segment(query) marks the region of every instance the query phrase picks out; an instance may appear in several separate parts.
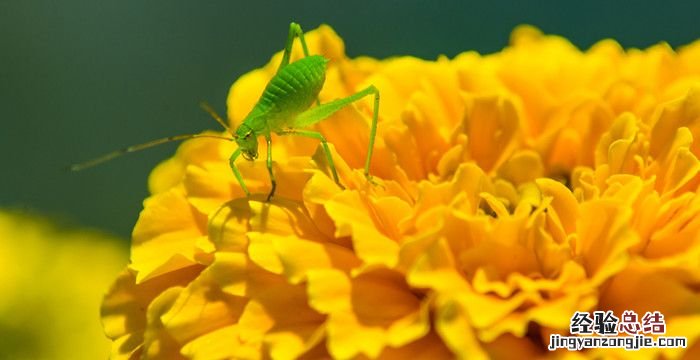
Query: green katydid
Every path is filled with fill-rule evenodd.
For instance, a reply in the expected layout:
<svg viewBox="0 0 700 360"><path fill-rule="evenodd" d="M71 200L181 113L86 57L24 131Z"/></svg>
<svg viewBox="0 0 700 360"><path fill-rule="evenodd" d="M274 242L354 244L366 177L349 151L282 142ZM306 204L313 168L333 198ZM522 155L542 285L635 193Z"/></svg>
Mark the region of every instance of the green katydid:
<svg viewBox="0 0 700 360"><path fill-rule="evenodd" d="M266 164L271 182L271 189L266 200L272 199L276 189L276 181L272 168L271 133L279 135L294 135L316 139L320 141L334 180L341 187L333 159L326 140L320 132L300 129L317 123L327 118L348 105L368 95L374 95L374 106L367 154L364 167L364 175L371 182L369 170L377 128L379 101L379 91L372 85L350 96L321 104L318 100L318 95L323 86L325 79L326 66L329 60L322 56L309 54L302 29L297 23L290 23L289 32L281 63L276 73L267 85L257 103L235 131L231 132L224 120L205 104L203 106L222 126L232 133L233 138L202 134L186 134L159 139L115 151L93 160L70 166L71 170L78 171L112 159L124 154L141 150L168 142L196 138L215 138L235 141L238 147L230 157L229 164L235 177L246 195L250 197L250 193L235 162L241 154L245 160L254 161L258 156L258 137L263 136L267 144L267 155ZM304 57L294 62L289 63L295 37L301 42Z"/></svg>

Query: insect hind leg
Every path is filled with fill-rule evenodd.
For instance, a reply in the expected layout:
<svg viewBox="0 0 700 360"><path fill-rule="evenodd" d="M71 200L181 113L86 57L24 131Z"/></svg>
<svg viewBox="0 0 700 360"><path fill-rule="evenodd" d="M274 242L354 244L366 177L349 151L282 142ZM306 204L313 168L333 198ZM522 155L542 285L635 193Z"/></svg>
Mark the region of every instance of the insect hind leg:
<svg viewBox="0 0 700 360"><path fill-rule="evenodd" d="M376 136L380 98L380 94L378 90L375 86L371 85L366 88L354 94L344 98L338 99L332 101L310 109L297 116L292 123L292 127L299 128L307 127L317 123L329 117L341 109L362 98L368 96L373 95L374 100L373 105L373 113L370 131L368 149L364 169L364 175L370 182L374 183L369 172L370 165Z"/></svg>
<svg viewBox="0 0 700 360"><path fill-rule="evenodd" d="M289 32L284 51L282 60L277 72L289 64L291 55L294 38L298 37L302 46L303 52L305 57L309 56L308 48L305 40L303 31L300 25L296 23L292 22L289 27Z"/></svg>

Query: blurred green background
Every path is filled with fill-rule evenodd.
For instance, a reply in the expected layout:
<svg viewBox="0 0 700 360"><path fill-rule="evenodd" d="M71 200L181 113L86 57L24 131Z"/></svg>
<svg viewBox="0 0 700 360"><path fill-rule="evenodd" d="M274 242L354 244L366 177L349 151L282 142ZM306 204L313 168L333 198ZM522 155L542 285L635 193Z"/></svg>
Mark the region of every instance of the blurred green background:
<svg viewBox="0 0 700 360"><path fill-rule="evenodd" d="M68 173L63 167L129 145L164 136L218 128L198 107L199 100L207 100L223 114L228 87L239 75L265 64L273 53L282 49L290 20L298 21L306 30L327 22L344 38L349 56L368 55L380 58L406 54L434 60L440 53L451 57L467 49L489 54L506 46L511 30L520 23L534 24L547 33L561 34L583 49L602 38L615 38L625 47L645 47L664 40L677 47L700 37L697 15L700 11L700 3L622 2L595 1L579 2L542 1L535 3L516 1L276 1L112 1L73 0L69 1L0 0L0 150L2 165L0 180L0 207L41 213L68 224L101 229L127 240L147 194L146 181L150 169L174 152L175 144L132 155L80 173Z"/></svg>

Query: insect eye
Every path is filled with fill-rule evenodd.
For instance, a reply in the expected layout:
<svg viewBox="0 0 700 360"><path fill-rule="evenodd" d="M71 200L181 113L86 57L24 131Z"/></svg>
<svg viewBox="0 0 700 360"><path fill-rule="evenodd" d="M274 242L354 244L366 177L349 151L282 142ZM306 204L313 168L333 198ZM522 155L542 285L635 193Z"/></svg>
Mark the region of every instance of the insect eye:
<svg viewBox="0 0 700 360"><path fill-rule="evenodd" d="M244 137L244 139L248 140L250 137L250 133L247 133Z"/></svg>

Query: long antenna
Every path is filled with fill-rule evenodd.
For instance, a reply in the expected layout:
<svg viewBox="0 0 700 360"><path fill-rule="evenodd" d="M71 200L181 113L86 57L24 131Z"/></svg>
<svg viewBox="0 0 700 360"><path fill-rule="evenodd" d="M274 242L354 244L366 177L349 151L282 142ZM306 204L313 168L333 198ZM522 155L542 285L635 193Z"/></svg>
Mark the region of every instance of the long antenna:
<svg viewBox="0 0 700 360"><path fill-rule="evenodd" d="M203 101L202 100L199 104L201 108L217 121L220 125L230 133L232 133L231 130L224 120L219 115L207 102Z"/></svg>
<svg viewBox="0 0 700 360"><path fill-rule="evenodd" d="M223 140L232 141L232 138L214 135L198 134L183 134L181 135L171 136L150 141L140 144L134 145L108 153L97 158L87 161L69 166L69 171L79 171L98 165L131 152L135 152L170 142L179 141L194 138L214 138ZM213 118L228 132L232 134L231 130L224 120L218 114L207 102L201 101L199 106Z"/></svg>
<svg viewBox="0 0 700 360"><path fill-rule="evenodd" d="M85 162L74 164L69 167L69 170L74 171L80 171L97 165L129 153L135 152L170 142L179 141L194 138L212 138L230 141L234 139L222 136L202 134L183 134L181 135L171 136L150 141L145 143L134 145L118 150L106 154L97 158Z"/></svg>

